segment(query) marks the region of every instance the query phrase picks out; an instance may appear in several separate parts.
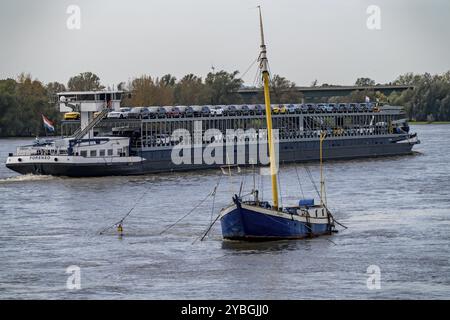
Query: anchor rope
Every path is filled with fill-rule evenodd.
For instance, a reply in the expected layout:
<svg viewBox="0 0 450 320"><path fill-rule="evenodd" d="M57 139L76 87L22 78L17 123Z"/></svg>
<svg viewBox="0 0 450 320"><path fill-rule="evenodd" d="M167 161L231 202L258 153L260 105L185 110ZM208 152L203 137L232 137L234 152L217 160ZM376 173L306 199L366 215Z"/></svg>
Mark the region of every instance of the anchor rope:
<svg viewBox="0 0 450 320"><path fill-rule="evenodd" d="M214 188L212 192L211 192L204 198L195 206L187 213L180 218L174 223L170 225L161 232L160 233L161 236L163 234L172 228L184 219L191 214L206 201L209 197L213 196L215 198L216 193L220 182L220 176L218 182Z"/></svg>
<svg viewBox="0 0 450 320"><path fill-rule="evenodd" d="M147 186L146 189L139 199L135 202L134 206L128 211L124 217L117 222L107 227L101 231L100 230L99 235L103 235L104 233L105 232L117 226L122 225L125 220L133 211L137 206L142 199L146 196L150 188L150 186Z"/></svg>

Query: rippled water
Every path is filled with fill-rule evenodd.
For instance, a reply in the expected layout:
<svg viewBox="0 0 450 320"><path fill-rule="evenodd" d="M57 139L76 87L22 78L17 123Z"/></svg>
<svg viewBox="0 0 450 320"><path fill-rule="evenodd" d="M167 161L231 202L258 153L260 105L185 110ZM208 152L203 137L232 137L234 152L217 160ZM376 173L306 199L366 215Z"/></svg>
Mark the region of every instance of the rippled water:
<svg viewBox="0 0 450 320"><path fill-rule="evenodd" d="M18 176L3 165L7 154L28 140L21 139L0 139L0 213L1 217L0 248L0 298L25 298L116 299L120 298L187 299L246 298L250 299L383 298L450 298L450 126L442 125L414 126L423 144L414 147L420 153L410 156L364 160L327 162L326 167L329 205L337 219L350 228L330 237L307 240L250 244L221 241L220 224L215 225L206 241L192 243L208 225L219 209L229 202L231 194L239 189L240 177L222 177L213 214L210 200L165 233L159 233L184 215L210 193L221 174L215 170L190 173L164 174L130 177L83 178L79 179L31 176ZM300 195L295 165L282 166L281 179L284 203L294 202ZM381 290L369 290L366 285L368 265L378 265L381 270ZM68 290L66 268L74 264L81 268L81 290ZM133 206L137 206L124 225L124 235L121 239L113 229L100 236L100 230L120 220ZM307 195L313 196L314 192L301 165L297 165ZM314 176L318 178L318 166L311 163L310 168ZM269 181L264 181L264 195L270 195ZM246 179L247 188L251 187L253 176L249 173Z"/></svg>

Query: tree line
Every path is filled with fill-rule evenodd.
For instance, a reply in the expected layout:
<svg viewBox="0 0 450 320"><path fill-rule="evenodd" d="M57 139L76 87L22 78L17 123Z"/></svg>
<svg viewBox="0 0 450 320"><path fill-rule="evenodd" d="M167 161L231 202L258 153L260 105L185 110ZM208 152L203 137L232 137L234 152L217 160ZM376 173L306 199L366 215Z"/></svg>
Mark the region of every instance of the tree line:
<svg viewBox="0 0 450 320"><path fill-rule="evenodd" d="M45 84L27 74L21 74L15 79L8 79L0 80L0 136L32 136L45 134L42 123L41 114L45 115L56 123L57 127L61 118L61 114L56 106L56 93L66 91L85 91L106 89L97 75L90 72L84 72L70 78L66 85L58 82L52 82ZM130 97L125 98L122 104L127 106L176 105L243 104L243 97L236 92L245 85L238 71L229 72L223 71L210 72L203 78L193 74L186 75L179 80L169 74L159 77L153 77L149 75L143 75L128 82L120 82L115 89L124 90L131 93ZM370 97L372 101L404 106L408 115L412 119L420 121L450 121L450 70L442 75L418 74L408 73L387 84L414 86L414 89L409 89L402 92L394 92L388 96L374 90L361 90L352 92L349 96L328 98L328 102L363 102L366 96ZM295 83L279 75L274 75L271 79L271 97L272 103L301 103L303 98L302 94L295 90ZM358 86L375 86L375 81L369 78L358 78L354 84ZM264 98L262 92L246 103L264 103ZM310 86L318 86L316 79ZM325 87L334 85L321 84Z"/></svg>

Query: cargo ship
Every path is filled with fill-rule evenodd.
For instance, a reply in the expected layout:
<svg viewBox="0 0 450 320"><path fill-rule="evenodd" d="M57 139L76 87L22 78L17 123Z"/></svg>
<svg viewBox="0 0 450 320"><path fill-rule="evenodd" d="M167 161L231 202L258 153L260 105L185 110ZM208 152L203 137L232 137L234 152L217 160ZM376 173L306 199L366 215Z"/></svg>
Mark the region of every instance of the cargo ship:
<svg viewBox="0 0 450 320"><path fill-rule="evenodd" d="M10 169L22 174L35 174L78 177L120 175L139 175L151 173L215 168L228 164L251 165L266 165L268 161L264 133L266 128L264 109L257 105L233 106L154 107L146 109L148 113L131 116L121 112L121 100L125 93L121 91L92 91L86 92L62 92L57 94L60 112L80 112L80 121L62 121L60 138L37 140L32 144L18 147L15 153L9 154L5 165ZM347 104L347 108L299 104L297 105L274 105L273 128L277 133L277 154L279 164L319 160L319 148L320 132L327 132L327 139L323 146L323 159L328 160L401 155L411 154L413 146L420 142L415 134L410 133L407 118L402 107L394 106L367 106Z"/></svg>

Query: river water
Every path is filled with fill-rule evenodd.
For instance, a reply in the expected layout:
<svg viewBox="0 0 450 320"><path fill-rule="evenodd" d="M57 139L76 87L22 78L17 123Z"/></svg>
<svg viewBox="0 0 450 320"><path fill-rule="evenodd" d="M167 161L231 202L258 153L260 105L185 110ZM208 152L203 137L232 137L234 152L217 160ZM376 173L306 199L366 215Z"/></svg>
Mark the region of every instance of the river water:
<svg viewBox="0 0 450 320"><path fill-rule="evenodd" d="M242 176L222 176L213 211L211 199L165 232L161 233L195 207L215 186L221 173L215 170L187 173L149 175L136 177L64 178L41 176L19 176L4 166L6 155L30 139L0 139L0 299L283 299L359 299L450 298L450 126L446 125L412 126L423 143L415 147L416 155L363 160L326 162L328 205L336 218L349 228L332 236L310 240L286 241L252 244L222 241L219 222L215 225L205 241L194 241L200 236L221 207L229 203L232 192L237 192ZM301 194L296 172L298 171L306 197L315 195L302 165L282 165L280 177L284 204L295 203ZM66 273L68 266L80 267L80 289L68 289L66 283L71 273ZM124 234L121 238L113 228L100 236L100 231L119 220L135 206L124 225ZM379 289L367 285L368 272L379 268ZM252 187L252 173L244 173L246 189ZM318 164L308 164L313 176L318 179ZM270 196L269 180L262 184L265 195Z"/></svg>

